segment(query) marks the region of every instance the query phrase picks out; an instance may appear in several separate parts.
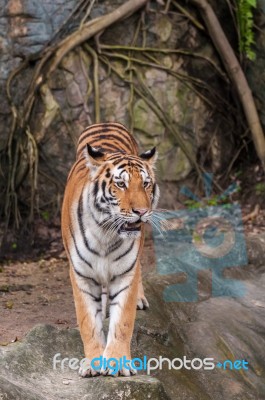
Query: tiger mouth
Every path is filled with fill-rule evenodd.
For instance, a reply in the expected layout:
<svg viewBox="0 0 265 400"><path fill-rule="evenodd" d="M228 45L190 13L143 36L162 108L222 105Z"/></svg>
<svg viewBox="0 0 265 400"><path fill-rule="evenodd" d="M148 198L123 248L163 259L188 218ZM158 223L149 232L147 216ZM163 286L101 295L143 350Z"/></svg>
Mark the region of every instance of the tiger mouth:
<svg viewBox="0 0 265 400"><path fill-rule="evenodd" d="M126 222L121 226L120 231L121 232L136 232L140 231L141 227L141 223L139 220L138 222L134 222L132 223Z"/></svg>

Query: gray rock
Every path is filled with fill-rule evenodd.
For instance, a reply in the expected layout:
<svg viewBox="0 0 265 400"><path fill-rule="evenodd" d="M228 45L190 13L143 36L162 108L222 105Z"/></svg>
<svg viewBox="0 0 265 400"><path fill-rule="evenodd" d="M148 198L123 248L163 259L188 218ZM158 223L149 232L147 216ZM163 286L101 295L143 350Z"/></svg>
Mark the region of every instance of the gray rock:
<svg viewBox="0 0 265 400"><path fill-rule="evenodd" d="M8 400L33 400L78 399L91 400L96 398L110 400L121 399L144 399L167 400L168 398L160 381L148 376L137 376L129 378L112 378L98 377L90 379L79 378L77 370L68 369L66 361L62 370L59 366L53 370L53 358L55 354L60 353L62 358L75 358L82 360L83 347L78 330L74 329L62 331L48 325L38 325L29 332L24 341L1 349L0 354L1 358L0 363L1 370L0 375L0 398Z"/></svg>
<svg viewBox="0 0 265 400"><path fill-rule="evenodd" d="M186 49L193 57L172 53L152 53L159 64L159 68L154 68L154 62L136 50L132 55L150 65L142 65L136 62L131 63L138 75L133 77L136 86L156 107L164 112L170 125L174 127L174 132L167 127L142 97L130 91L125 61L113 56L107 55L108 61L124 79L112 72L100 57L98 71L101 113L100 117L102 121L119 121L132 130L144 150L157 144L159 154L157 169L160 181L174 182L184 179L189 175L192 167L190 161L179 146L176 135L180 135L193 158L203 160L209 157L209 169L216 173L221 170L229 161L233 148L231 127L227 125L223 117L228 110L220 110L215 97L209 99L210 106L205 103L197 91L193 91L188 75L201 79L199 86L206 81L211 89L206 98L216 91L228 96L216 72L202 57L206 56L218 65L219 61L211 45L205 41L205 37L195 30L185 16L175 13L163 14L163 6L155 3L151 6L158 12L147 12L143 38L141 29L134 46L141 47L146 39L146 47L160 48L173 50ZM75 144L80 133L85 127L95 121L93 66L91 55L81 47L66 56L58 69L50 78L48 83L52 94L59 107L58 112L54 114L49 112L49 105L38 98L30 124L32 132L38 144L40 157L40 170L51 178L48 183L41 173L38 180L39 207L56 202L63 193L65 180L75 157ZM75 4L72 0L39 1L33 0L0 0L0 59L0 83L3 89L0 95L1 105L0 126L2 134L0 138L0 150L5 148L11 123L11 110L4 90L8 76L25 58L41 51L54 36L72 12ZM105 31L100 38L101 43L112 45L129 45L133 42L138 22L137 16L133 15L127 20L119 22ZM15 102L23 108L26 90L31 81L34 65L33 61L14 83L11 91ZM92 18L105 14L122 4L122 0L96 2L91 13ZM23 203L29 203L27 180L20 193ZM83 17L82 12L66 29L68 33L72 31ZM45 129L40 128L40 121L47 118L50 122ZM172 196L171 200L176 198L177 188L175 184ZM27 171L27 157L21 176ZM7 163L1 167L7 177ZM127 54L117 49L114 53ZM200 57L194 57L194 53L199 53ZM144 82L145 88L141 86L140 81ZM152 92L152 97L148 94L148 90Z"/></svg>
<svg viewBox="0 0 265 400"><path fill-rule="evenodd" d="M138 376L129 378L110 378L100 377L84 379L79 377L77 371L69 368L66 359L63 371L59 364L53 370L53 356L60 352L58 359L73 358L83 359L83 348L78 329L62 330L46 325L36 326L26 337L23 342L0 348L0 398L10 400L52 399L143 399L220 400L265 400L265 263L258 260L264 253L263 237L253 237L247 239L248 253L251 257L251 265L231 268L224 272L224 277L240 281L245 287L244 295L240 296L213 297L211 292L212 282L211 271L202 270L203 274L198 273L198 301L190 302L168 302L164 300L164 289L174 285L177 292L186 279L185 272L168 275L159 275L155 271L149 272L145 279L146 295L150 304L150 310L138 312L132 343L132 358L160 358L177 359L174 364L177 368L185 357L189 360L210 358L214 359L215 368L211 370L201 369L170 369L168 361L164 360L162 369L153 369L148 376L147 371L139 372ZM225 294L226 279L221 283ZM242 368L242 361L247 362L246 368ZM198 360L192 365L199 366ZM222 363L221 367L215 365Z"/></svg>

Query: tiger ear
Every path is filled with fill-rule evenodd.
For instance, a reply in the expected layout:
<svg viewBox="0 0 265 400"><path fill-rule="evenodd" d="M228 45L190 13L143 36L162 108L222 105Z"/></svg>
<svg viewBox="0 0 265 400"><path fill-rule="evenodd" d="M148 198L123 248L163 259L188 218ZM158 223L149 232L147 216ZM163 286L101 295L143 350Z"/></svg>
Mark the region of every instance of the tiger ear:
<svg viewBox="0 0 265 400"><path fill-rule="evenodd" d="M156 147L154 147L154 148L145 152L140 155L140 158L152 165L154 165L157 159L158 155L156 151Z"/></svg>
<svg viewBox="0 0 265 400"><path fill-rule="evenodd" d="M101 165L105 158L105 153L99 150L98 149L87 144L86 146L85 155L87 159L88 163L88 166L97 166Z"/></svg>

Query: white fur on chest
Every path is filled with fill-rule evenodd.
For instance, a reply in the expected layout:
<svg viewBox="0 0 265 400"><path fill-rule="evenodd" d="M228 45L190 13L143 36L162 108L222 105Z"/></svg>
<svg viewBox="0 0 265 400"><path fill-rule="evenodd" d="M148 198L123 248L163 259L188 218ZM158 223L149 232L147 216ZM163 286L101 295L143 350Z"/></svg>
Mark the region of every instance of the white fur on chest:
<svg viewBox="0 0 265 400"><path fill-rule="evenodd" d="M109 240L104 236L104 232L99 235L94 235L93 232L93 221L89 221L88 228L85 229L85 236L88 244L92 251L87 248L85 244L84 239L80 231L75 232L75 238L76 244L73 243L70 250L72 259L79 272L85 276L90 277L94 279L103 286L107 286L113 277L122 274L130 268L137 258L140 243L140 239L124 239L120 245L113 251L109 252L109 248L116 242L120 240L119 235ZM93 251L95 251L100 254L94 254Z"/></svg>

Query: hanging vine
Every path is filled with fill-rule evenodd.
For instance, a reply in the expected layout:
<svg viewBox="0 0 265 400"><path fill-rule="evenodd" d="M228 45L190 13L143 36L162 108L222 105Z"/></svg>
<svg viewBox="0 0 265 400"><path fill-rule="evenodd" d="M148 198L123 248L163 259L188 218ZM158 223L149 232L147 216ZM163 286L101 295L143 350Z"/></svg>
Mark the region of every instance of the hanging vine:
<svg viewBox="0 0 265 400"><path fill-rule="evenodd" d="M7 177L4 195L4 206L1 211L8 227L11 217L18 228L22 220L20 208L18 202L18 191L26 175L30 182L30 207L28 219L31 223L38 206L38 178L39 174L53 182L60 192L62 185L55 176L48 176L46 172L40 170L39 165L40 152L39 144L45 135L46 130L57 116L61 118L71 136L73 129L64 118L60 106L56 101L49 86L49 81L66 55L74 49L79 49L90 55L93 66L92 78L88 77L88 89L87 98L93 95L95 113L94 122L100 122L99 68L103 65L109 74L114 74L128 86L130 93L128 108L131 119L131 130L133 130L133 105L135 98L141 98L152 110L187 157L199 176L203 170L193 155L183 139L177 124L157 100L142 78L143 72L147 67L165 71L197 94L208 107L216 107L223 111L225 117L227 106L234 114L238 111L232 105L202 79L175 71L173 67L164 65L160 60L161 54L196 58L202 60L210 66L226 85L229 80L225 71L214 61L210 58L197 52L192 52L185 49L169 49L146 46L145 15L144 7L149 0L129 0L110 13L91 20L89 16L95 1L82 0L76 6L72 13L41 52L28 58L14 71L10 74L6 87L7 95L12 113L12 122L6 147L4 151L4 159L7 163ZM97 35L116 22L139 10L143 10L141 16L138 21L132 43L126 46L118 45L113 46L101 43ZM32 78L22 102L15 101L14 90L17 81L30 65L34 64ZM32 131L31 123L36 105L41 97L45 110L49 109L45 119L45 112L41 129L37 132ZM182 14L199 30L205 30L201 22L176 1L172 1L172 7ZM96 47L87 41L92 37L96 38ZM115 60L120 60L122 67L118 70L115 65ZM167 2L164 12L168 12L171 2ZM140 35L142 35L142 45L137 44ZM81 20L77 28L70 28ZM249 37L248 44L252 43Z"/></svg>

